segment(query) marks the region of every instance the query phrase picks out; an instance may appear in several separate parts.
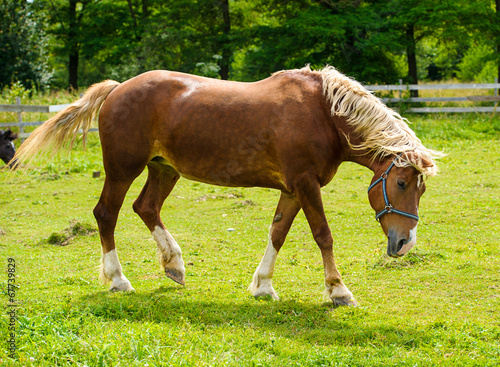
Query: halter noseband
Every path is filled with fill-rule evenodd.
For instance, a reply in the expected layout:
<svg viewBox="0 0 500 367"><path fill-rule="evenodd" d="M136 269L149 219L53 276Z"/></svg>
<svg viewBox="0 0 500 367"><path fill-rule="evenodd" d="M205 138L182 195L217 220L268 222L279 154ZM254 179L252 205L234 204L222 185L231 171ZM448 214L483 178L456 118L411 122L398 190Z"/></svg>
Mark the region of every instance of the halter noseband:
<svg viewBox="0 0 500 367"><path fill-rule="evenodd" d="M385 207L381 212L377 213L375 217L378 222L382 216L389 213L393 213L401 215L418 221L419 217L416 215L395 209L389 202L386 187L386 180L390 171L393 167L395 165L395 161L401 157L403 152L396 157L386 171L382 173L382 175L374 182L370 185L367 191L370 192L371 189L380 182L382 182L382 189L385 203Z"/></svg>

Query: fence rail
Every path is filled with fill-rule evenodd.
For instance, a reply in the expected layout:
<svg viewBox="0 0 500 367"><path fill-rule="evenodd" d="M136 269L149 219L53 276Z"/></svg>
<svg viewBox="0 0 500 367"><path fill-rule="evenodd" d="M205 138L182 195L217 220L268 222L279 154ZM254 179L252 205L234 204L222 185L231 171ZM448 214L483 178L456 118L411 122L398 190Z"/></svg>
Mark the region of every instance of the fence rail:
<svg viewBox="0 0 500 367"><path fill-rule="evenodd" d="M399 93L399 97L387 97L381 99L386 103L424 103L447 102L496 102L493 106L448 107L411 107L406 110L413 113L467 113L474 112L479 113L500 112L500 109L497 108L500 97L498 92L500 85L495 77L495 83L450 84L440 84L418 85L416 84L404 85L400 79L400 84L396 85L370 85L366 88L372 91L395 91ZM402 98L402 91L423 90L462 90L464 89L471 90L481 89L494 91L494 95L478 95L459 97L416 97Z"/></svg>
<svg viewBox="0 0 500 367"><path fill-rule="evenodd" d="M34 105L22 105L19 97L16 97L16 104L12 105L4 104L0 104L0 112L12 112L17 113L18 118L18 122L8 122L6 123L0 122L0 129L8 127L19 127L19 138L23 139L27 138L31 134L28 132L24 132L24 127L31 126L37 126L41 125L45 121L33 121L29 122L23 121L22 113L52 113L60 111L69 106L71 104L64 104L44 106ZM93 128L88 131L97 131L97 128Z"/></svg>
<svg viewBox="0 0 500 367"><path fill-rule="evenodd" d="M498 92L500 88L500 84L496 78L494 83L454 84L408 85L404 85L400 79L400 84L390 85L370 85L366 86L369 91L393 91L398 92L399 97L393 97L381 98L385 103L423 103L446 102L494 102L493 106L448 107L410 107L407 111L414 113L483 113L500 112L500 108L497 108L500 101L500 96ZM4 104L0 104L0 112L10 112L17 113L18 121L14 122L0 123L0 129L6 127L19 127L19 136L22 140L31 134L24 131L24 127L41 125L44 121L33 121L29 122L23 121L22 113L51 113L60 111L70 104L51 105L47 106L25 105L21 104L20 98L16 98L16 104L12 105ZM454 89L480 89L493 90L495 95L478 95L459 97L417 97L403 98L402 94L404 91L421 90L452 90ZM93 128L89 131L97 131L97 128Z"/></svg>
<svg viewBox="0 0 500 367"><path fill-rule="evenodd" d="M496 82L494 83L479 83L447 84L427 84L423 85L417 84L411 84L407 85L403 84L389 85L371 85L367 86L368 89L373 91L386 90L399 90L403 91L408 90L423 90L464 89L500 89L500 83Z"/></svg>

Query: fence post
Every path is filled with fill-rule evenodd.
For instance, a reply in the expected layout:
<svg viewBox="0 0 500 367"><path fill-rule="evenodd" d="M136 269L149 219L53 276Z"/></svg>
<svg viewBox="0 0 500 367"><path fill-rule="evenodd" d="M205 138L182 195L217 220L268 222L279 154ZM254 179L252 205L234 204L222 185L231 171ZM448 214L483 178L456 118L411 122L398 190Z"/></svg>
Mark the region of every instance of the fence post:
<svg viewBox="0 0 500 367"><path fill-rule="evenodd" d="M402 96L402 89L400 89L399 92L399 97L401 100ZM399 79L399 83L401 87L403 84L403 80L401 79Z"/></svg>
<svg viewBox="0 0 500 367"><path fill-rule="evenodd" d="M17 112L18 117L19 129L19 135L23 134L24 132L24 128L22 125L23 120L22 117L22 111L18 111L20 112ZM21 106L21 101L20 97L16 97L16 105Z"/></svg>
<svg viewBox="0 0 500 367"><path fill-rule="evenodd" d="M498 96L498 88L495 88L494 91L494 95L497 96ZM498 77L495 77L494 81L496 85L498 82Z"/></svg>

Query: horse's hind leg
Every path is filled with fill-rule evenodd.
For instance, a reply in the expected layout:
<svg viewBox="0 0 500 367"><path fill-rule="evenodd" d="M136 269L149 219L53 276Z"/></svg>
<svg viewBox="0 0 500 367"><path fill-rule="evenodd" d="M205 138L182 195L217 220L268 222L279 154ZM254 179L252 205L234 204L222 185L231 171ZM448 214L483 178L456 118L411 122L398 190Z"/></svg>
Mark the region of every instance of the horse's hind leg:
<svg viewBox="0 0 500 367"><path fill-rule="evenodd" d="M98 224L102 247L103 254L102 258L101 279L104 283L111 281L110 291L134 291L134 290L127 278L123 275L121 266L118 259L115 245L114 232L116 225L118 214L126 194L134 178L124 181L115 181L106 176L103 190L99 201L94 210L94 215Z"/></svg>
<svg viewBox="0 0 500 367"><path fill-rule="evenodd" d="M184 285L185 283L185 269L181 251L179 246L163 224L160 217L160 211L164 201L172 190L179 178L179 174L172 168L155 162L148 163L148 178L144 187L140 195L134 203L133 208L135 212L139 215L151 232L158 246L160 263L165 272L166 276L178 283Z"/></svg>
<svg viewBox="0 0 500 367"><path fill-rule="evenodd" d="M291 226L293 221L300 209L300 205L298 201L295 197L288 194L282 193L275 214L272 224L270 228L268 244L264 255L259 265L254 274L252 282L248 289L254 297L264 296L268 295L277 300L280 299L272 286L272 279L277 255L285 240L287 234Z"/></svg>

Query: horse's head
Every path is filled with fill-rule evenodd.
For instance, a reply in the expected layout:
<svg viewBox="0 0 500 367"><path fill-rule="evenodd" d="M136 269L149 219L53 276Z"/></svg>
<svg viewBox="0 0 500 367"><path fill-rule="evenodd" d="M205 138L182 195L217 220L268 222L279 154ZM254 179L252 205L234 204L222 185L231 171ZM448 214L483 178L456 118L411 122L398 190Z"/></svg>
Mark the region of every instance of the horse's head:
<svg viewBox="0 0 500 367"><path fill-rule="evenodd" d="M388 236L387 254L392 257L401 257L415 245L417 231L419 199L426 190L422 172L414 167L430 167L434 163L425 161L414 153L410 152L388 160L376 170L368 191L370 204L376 212L376 218L380 223L384 233Z"/></svg>
<svg viewBox="0 0 500 367"><path fill-rule="evenodd" d="M14 157L15 151L15 147L12 141L17 138L17 134L12 133L10 129L5 130L7 131L0 130L0 159L7 163Z"/></svg>

